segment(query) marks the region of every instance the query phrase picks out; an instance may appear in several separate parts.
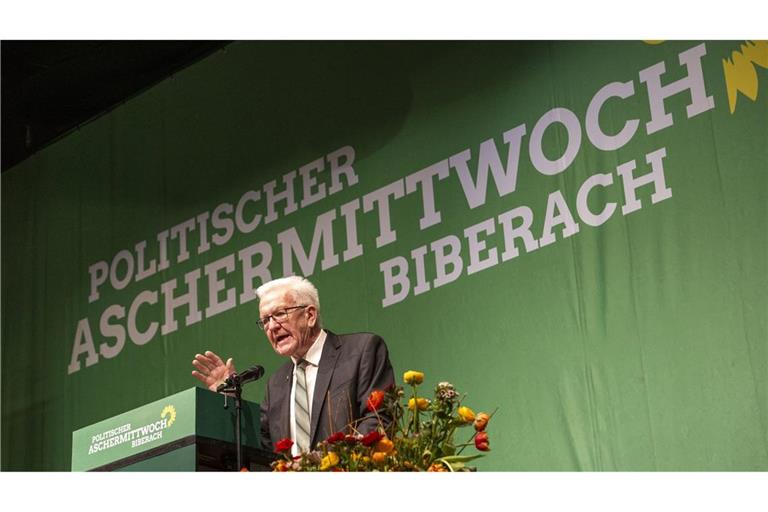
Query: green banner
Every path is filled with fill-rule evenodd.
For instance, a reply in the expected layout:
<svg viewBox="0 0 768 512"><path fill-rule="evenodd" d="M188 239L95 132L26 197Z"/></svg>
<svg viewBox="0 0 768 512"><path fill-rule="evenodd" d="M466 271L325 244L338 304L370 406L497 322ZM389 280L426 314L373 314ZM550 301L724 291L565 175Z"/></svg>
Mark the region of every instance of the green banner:
<svg viewBox="0 0 768 512"><path fill-rule="evenodd" d="M268 279L294 273L308 276L320 290L323 325L336 332L373 331L386 338L397 375L409 369L424 371L428 385L451 380L475 412L497 410L489 427L491 453L477 464L480 470L767 470L768 461L768 45L765 41L577 42L238 42L177 74L60 140L2 175L2 468L10 470L69 470L73 431L190 387L193 355L207 349L234 358L240 369L257 362L271 374L282 362L256 327L255 288ZM263 381L249 386L245 399L261 401Z"/></svg>
<svg viewBox="0 0 768 512"><path fill-rule="evenodd" d="M195 389L190 389L83 428L72 433L72 471L80 471L92 469L162 446L190 435L195 435Z"/></svg>

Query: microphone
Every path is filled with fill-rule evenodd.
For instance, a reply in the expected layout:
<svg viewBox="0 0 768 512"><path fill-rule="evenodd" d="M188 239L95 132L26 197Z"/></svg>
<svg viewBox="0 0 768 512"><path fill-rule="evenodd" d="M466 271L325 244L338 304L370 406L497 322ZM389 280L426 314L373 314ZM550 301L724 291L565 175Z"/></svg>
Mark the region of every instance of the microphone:
<svg viewBox="0 0 768 512"><path fill-rule="evenodd" d="M244 385L244 384L255 381L262 377L264 373L264 368L259 365L255 365L239 373L233 373L221 384L217 388L217 392L232 391L235 387Z"/></svg>
<svg viewBox="0 0 768 512"><path fill-rule="evenodd" d="M260 379L264 374L265 371L263 367L259 365L255 365L240 373L238 377L241 385Z"/></svg>

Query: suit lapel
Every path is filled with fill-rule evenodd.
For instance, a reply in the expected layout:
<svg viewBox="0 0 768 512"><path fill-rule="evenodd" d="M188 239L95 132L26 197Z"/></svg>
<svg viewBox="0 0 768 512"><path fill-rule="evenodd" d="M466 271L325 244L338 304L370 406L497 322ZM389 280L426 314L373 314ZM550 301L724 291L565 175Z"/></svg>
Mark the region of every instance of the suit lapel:
<svg viewBox="0 0 768 512"><path fill-rule="evenodd" d="M339 355L341 343L340 339L330 331L327 331L327 337L322 352L315 384L312 409L311 426L311 432L310 436L312 446L316 443L315 438L320 416L329 386L336 364Z"/></svg>

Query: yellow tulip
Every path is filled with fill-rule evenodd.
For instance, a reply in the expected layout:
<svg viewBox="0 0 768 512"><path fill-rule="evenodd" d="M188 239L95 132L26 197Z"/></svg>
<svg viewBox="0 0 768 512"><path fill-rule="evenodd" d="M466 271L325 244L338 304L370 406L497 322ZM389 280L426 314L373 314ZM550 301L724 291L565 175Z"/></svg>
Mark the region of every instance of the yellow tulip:
<svg viewBox="0 0 768 512"><path fill-rule="evenodd" d="M424 373L411 370L405 372L403 378L406 384L413 385L417 385L422 383L424 379Z"/></svg>
<svg viewBox="0 0 768 512"><path fill-rule="evenodd" d="M422 411L427 409L429 405L429 399L419 397L415 399L413 398L409 399L408 404L408 410L413 410L416 405L420 411Z"/></svg>
<svg viewBox="0 0 768 512"><path fill-rule="evenodd" d="M463 406L458 408L458 414L463 421L467 423L475 421L475 413L468 407Z"/></svg>
<svg viewBox="0 0 768 512"><path fill-rule="evenodd" d="M322 472L332 467L336 466L339 462L339 458L337 454L333 452L329 452L328 455L321 460L321 466L320 468Z"/></svg>

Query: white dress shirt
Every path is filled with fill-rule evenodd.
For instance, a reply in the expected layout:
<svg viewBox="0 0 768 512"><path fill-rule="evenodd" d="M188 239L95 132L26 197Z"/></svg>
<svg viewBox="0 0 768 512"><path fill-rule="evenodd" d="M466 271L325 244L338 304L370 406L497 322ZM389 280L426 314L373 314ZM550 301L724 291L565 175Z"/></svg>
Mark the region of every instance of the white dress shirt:
<svg viewBox="0 0 768 512"><path fill-rule="evenodd" d="M303 359L309 363L305 368L306 382L308 397L309 413L311 419L314 391L319 364L327 334L324 330L321 330L319 335L310 347ZM290 398L290 435L294 443L291 449L293 456L299 455L299 450L296 441L295 411L296 373L298 359L291 357L294 365L293 377Z"/></svg>

